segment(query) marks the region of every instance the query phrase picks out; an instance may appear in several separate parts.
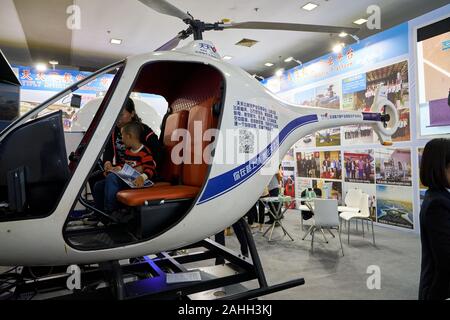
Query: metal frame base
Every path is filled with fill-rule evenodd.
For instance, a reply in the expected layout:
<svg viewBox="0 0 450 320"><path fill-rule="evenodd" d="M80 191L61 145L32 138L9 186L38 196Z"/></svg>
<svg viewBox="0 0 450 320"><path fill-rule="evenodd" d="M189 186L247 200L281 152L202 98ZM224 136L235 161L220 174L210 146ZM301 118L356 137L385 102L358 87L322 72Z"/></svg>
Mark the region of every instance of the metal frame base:
<svg viewBox="0 0 450 320"><path fill-rule="evenodd" d="M195 249L193 253L188 254L174 255L167 252L161 252L151 259L147 257L136 263L121 264L117 261L113 261L102 263L97 266L81 266L82 290L69 291L66 286L66 282L69 275L65 273L66 267L55 267L52 274L23 283L16 287L15 295L16 299L21 300L34 294L35 299L76 300L108 299L123 300L139 299L144 300L192 300L189 296L211 290L239 284L247 281L258 280L259 288L254 290L247 290L242 285L243 291L219 299L253 299L260 296L305 284L304 278L298 279L273 286L268 286L262 266L249 226L242 219L238 222L243 224L251 258L251 260L209 239L204 240L198 243L178 250ZM191 271L200 271L202 277L201 281L185 283L167 284L166 279L168 273L182 273ZM223 258L228 262L224 265L211 265L190 270L184 265L218 258Z"/></svg>

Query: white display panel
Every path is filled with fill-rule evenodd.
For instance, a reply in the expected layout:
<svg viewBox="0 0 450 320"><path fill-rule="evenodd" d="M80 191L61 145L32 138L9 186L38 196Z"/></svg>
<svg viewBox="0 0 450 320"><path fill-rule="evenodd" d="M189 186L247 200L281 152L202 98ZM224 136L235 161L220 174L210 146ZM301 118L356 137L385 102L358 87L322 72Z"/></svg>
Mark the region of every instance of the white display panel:
<svg viewBox="0 0 450 320"><path fill-rule="evenodd" d="M418 97L420 129L420 133L423 137L435 135L450 134L450 107L448 104L448 98L450 87L450 32L446 32L417 43L417 65L418 87Z"/></svg>

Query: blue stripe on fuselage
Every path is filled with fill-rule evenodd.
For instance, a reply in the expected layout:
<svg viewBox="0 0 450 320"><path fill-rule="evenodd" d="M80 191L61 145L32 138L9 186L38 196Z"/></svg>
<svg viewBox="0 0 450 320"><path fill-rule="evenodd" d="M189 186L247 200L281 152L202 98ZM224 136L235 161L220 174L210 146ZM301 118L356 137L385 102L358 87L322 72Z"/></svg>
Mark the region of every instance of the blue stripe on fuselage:
<svg viewBox="0 0 450 320"><path fill-rule="evenodd" d="M277 151L279 147L293 131L302 126L319 121L317 115L308 115L306 116L300 117L292 121L285 127L281 131L278 137L260 153L252 159L236 168L218 176L208 180L207 184L198 204L202 204L218 197L232 190L250 178L255 174L266 164L273 154Z"/></svg>

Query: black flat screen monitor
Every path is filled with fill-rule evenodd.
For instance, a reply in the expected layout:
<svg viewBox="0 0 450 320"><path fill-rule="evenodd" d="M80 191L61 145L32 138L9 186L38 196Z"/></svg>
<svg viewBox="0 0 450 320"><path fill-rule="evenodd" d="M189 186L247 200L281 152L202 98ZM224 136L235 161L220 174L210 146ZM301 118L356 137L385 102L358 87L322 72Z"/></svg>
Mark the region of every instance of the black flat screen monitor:
<svg viewBox="0 0 450 320"><path fill-rule="evenodd" d="M53 211L59 200L70 176L66 151L61 111L59 111L28 122L17 128L7 135L0 143L0 202L7 202L13 195L8 195L8 173L24 167L25 176L26 208L25 213L34 216L45 216Z"/></svg>

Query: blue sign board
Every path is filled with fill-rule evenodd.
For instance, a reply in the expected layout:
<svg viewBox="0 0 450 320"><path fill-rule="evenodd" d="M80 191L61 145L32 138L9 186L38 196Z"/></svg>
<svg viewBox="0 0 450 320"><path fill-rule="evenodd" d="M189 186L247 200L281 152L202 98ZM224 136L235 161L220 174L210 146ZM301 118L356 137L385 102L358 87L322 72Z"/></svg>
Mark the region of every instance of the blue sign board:
<svg viewBox="0 0 450 320"><path fill-rule="evenodd" d="M59 92L91 75L93 73L71 70L51 70L43 72L39 72L35 68L22 66L15 66L18 70L18 77L22 85L21 90L29 90L52 91ZM115 75L106 74L99 77L97 77L91 82L81 88L76 92L83 93L89 93L93 94L106 91L109 87Z"/></svg>
<svg viewBox="0 0 450 320"><path fill-rule="evenodd" d="M350 71L359 69L362 67L371 65L397 57L408 54L409 45L408 36L408 22L402 24L362 40L358 43L353 44L346 47L339 53L331 53L289 70L284 73L280 80L280 92L286 91L297 87L307 85L319 81L346 73ZM263 85L267 85L267 82L275 78L270 78L263 81Z"/></svg>

